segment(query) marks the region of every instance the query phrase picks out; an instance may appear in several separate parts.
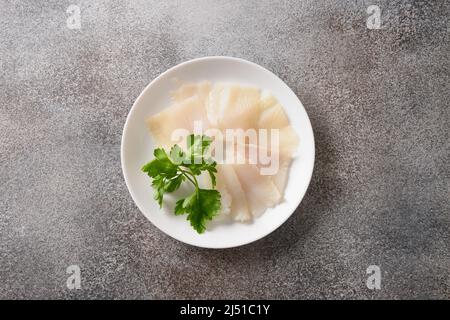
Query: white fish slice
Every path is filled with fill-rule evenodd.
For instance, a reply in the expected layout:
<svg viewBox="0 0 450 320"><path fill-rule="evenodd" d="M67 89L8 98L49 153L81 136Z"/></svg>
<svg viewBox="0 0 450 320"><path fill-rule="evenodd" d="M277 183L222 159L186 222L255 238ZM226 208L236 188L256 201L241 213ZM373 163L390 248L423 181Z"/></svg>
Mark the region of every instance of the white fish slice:
<svg viewBox="0 0 450 320"><path fill-rule="evenodd" d="M270 129L275 128L281 128L285 127L289 125L289 120L283 108L280 104L276 104L264 110L260 115L258 122L258 128Z"/></svg>
<svg viewBox="0 0 450 320"><path fill-rule="evenodd" d="M240 221L242 222L251 220L251 215L249 211L247 200L243 189L239 180L232 166L230 165L217 165L217 181L223 181L231 197L230 211L234 220Z"/></svg>
<svg viewBox="0 0 450 320"><path fill-rule="evenodd" d="M279 157L278 162L279 168L277 173L271 177L273 181L280 193L280 194L284 194L285 187L287 182L289 169L294 155L298 148L299 140L298 136L294 130L291 126L287 126L280 129L279 134L279 146L277 151L272 150L273 155L277 152Z"/></svg>
<svg viewBox="0 0 450 320"><path fill-rule="evenodd" d="M172 100L179 103L190 97L197 96L203 101L207 99L211 90L211 83L207 81L197 83L188 83L183 85L178 89L171 93Z"/></svg>
<svg viewBox="0 0 450 320"><path fill-rule="evenodd" d="M277 189L282 196L287 182L289 168L292 161L292 157L298 146L298 138L292 127L288 126L279 130L279 143L274 145L269 142L268 144L258 140L258 144L248 144L244 146L239 143L237 150L244 154L236 158L240 159L245 158L248 163L256 165L261 175L265 175L271 178Z"/></svg>
<svg viewBox="0 0 450 320"><path fill-rule="evenodd" d="M292 126L287 126L282 128L281 128L279 132L279 152L281 157L284 158L293 157L298 148L299 142L299 138Z"/></svg>
<svg viewBox="0 0 450 320"><path fill-rule="evenodd" d="M178 143L184 145L185 137L189 134L193 132L195 120L201 122L203 129L208 128L209 124L204 106L201 99L196 95L170 106L156 115L149 117L146 121L150 132L159 145L166 147L171 147L173 144ZM171 137L175 132L181 133L178 137ZM182 133L179 129L189 132L185 134L181 134Z"/></svg>
<svg viewBox="0 0 450 320"><path fill-rule="evenodd" d="M240 164L232 166L237 176L248 201L248 204L253 217L257 217L264 213L266 209L272 207L280 202L281 196L270 176L265 176L261 175L256 165L248 164L238 165Z"/></svg>
<svg viewBox="0 0 450 320"><path fill-rule="evenodd" d="M260 90L252 87L243 87L235 85L221 84L216 84L211 91L207 104L207 110L208 118L213 126L223 129L228 129L239 128L241 129L256 128L256 126L260 111Z"/></svg>
<svg viewBox="0 0 450 320"><path fill-rule="evenodd" d="M277 104L277 99L269 92L265 90L264 89L261 93L261 106L262 110L264 110L273 106L276 104Z"/></svg>

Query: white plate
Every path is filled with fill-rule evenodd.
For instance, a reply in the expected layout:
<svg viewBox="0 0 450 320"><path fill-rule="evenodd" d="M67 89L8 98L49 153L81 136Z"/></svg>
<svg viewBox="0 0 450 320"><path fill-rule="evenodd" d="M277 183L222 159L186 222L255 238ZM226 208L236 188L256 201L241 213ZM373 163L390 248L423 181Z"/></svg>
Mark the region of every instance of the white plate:
<svg viewBox="0 0 450 320"><path fill-rule="evenodd" d="M229 57L206 57L185 62L170 69L159 76L148 85L136 100L127 118L122 136L121 155L122 167L125 181L133 199L141 211L156 227L177 240L196 246L210 248L226 248L240 246L257 240L267 235L276 229L289 218L301 201L308 187L313 170L315 150L313 132L307 113L298 98L288 86L274 74L257 64L241 59ZM150 178L141 171L141 167L153 158L154 144L144 121L149 116L157 113L170 104L170 91L177 89L174 78L186 82L197 82L207 80L213 82L233 82L255 86L271 92L284 107L292 125L300 139L299 148L289 171L289 177L284 195L285 201L273 208L267 210L261 217L257 218L250 224L234 223L215 224L202 234L196 234L184 216L176 216L172 213L160 208L154 199Z"/></svg>

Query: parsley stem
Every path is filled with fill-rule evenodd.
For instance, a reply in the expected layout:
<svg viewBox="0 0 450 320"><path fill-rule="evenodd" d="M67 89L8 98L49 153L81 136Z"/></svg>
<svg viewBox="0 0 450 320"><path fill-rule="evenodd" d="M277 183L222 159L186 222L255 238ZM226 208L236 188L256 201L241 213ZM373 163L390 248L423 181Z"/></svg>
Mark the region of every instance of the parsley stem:
<svg viewBox="0 0 450 320"><path fill-rule="evenodd" d="M193 176L195 183L197 191L199 189L198 182L194 174Z"/></svg>
<svg viewBox="0 0 450 320"><path fill-rule="evenodd" d="M183 170L179 168L179 169L184 176L190 181L192 182L190 183L193 183L197 190L198 188L198 183L194 175L190 172ZM194 179L194 180L189 176L190 174Z"/></svg>
<svg viewBox="0 0 450 320"><path fill-rule="evenodd" d="M199 199L199 189L198 182L194 174L192 174L192 176L195 181L196 193L196 197L198 201Z"/></svg>

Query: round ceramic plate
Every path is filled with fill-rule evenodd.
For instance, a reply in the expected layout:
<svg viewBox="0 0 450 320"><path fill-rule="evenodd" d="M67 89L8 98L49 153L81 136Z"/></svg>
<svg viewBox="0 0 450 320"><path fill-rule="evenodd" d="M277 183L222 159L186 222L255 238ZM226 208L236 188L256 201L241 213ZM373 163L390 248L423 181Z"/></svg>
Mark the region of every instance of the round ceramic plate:
<svg viewBox="0 0 450 320"><path fill-rule="evenodd" d="M276 229L288 219L299 205L308 187L313 170L315 150L313 132L307 113L294 92L278 77L266 69L254 63L242 59L227 57L206 57L185 62L170 69L159 76L148 85L136 100L127 118L122 136L121 155L122 169L127 186L133 199L140 210L156 227L177 240L196 246L210 248L230 248L250 243L267 235ZM221 82L230 82L257 87L271 92L283 106L293 127L299 136L300 143L291 166L284 196L284 201L275 207L269 209L261 216L248 223L209 223L205 233L197 234L184 216L177 216L165 209L160 209L153 197L150 178L141 171L141 167L153 158L152 153L155 145L145 123L146 118L159 112L170 105L170 92L177 88L176 80L183 82L193 82L208 81L212 83Z"/></svg>

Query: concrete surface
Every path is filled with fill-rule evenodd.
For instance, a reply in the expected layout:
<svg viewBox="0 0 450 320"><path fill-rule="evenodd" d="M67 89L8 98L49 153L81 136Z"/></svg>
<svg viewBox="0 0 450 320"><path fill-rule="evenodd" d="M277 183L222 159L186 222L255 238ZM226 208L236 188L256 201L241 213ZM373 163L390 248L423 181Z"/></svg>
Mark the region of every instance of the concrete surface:
<svg viewBox="0 0 450 320"><path fill-rule="evenodd" d="M289 299L312 298L426 298L450 298L449 133L449 29L450 2L446 1L170 1L0 1L0 298L127 298L266 298ZM230 55L254 61L275 72L297 93L311 117L317 144L316 168L309 191L293 217L273 234L253 244L239 248L215 251L191 247L169 238L147 221L135 206L125 186L120 167L120 141L125 118L136 97L151 80L166 69L188 59L209 55ZM367 29L367 6L374 4L381 8L381 30ZM380 290L368 290L366 268L378 264L382 274ZM68 265L81 267L81 289L69 290L66 285ZM70 3L81 8L81 29L69 29L66 22Z"/></svg>

